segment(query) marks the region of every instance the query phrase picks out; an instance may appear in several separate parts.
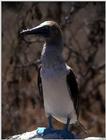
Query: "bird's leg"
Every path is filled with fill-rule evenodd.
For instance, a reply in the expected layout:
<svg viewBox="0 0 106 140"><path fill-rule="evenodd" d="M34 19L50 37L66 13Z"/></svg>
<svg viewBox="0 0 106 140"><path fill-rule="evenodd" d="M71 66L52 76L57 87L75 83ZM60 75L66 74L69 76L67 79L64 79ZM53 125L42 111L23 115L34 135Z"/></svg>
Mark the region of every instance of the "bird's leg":
<svg viewBox="0 0 106 140"><path fill-rule="evenodd" d="M52 115L50 114L48 114L48 126L45 130L43 134L44 136L50 134L48 133L52 133L53 129L52 122Z"/></svg>
<svg viewBox="0 0 106 140"><path fill-rule="evenodd" d="M70 121L70 117L67 117L67 122L64 127L64 130L68 130L69 125Z"/></svg>
<svg viewBox="0 0 106 140"><path fill-rule="evenodd" d="M49 114L48 119L48 128L51 128L49 129L53 128L52 123L52 116L53 115Z"/></svg>

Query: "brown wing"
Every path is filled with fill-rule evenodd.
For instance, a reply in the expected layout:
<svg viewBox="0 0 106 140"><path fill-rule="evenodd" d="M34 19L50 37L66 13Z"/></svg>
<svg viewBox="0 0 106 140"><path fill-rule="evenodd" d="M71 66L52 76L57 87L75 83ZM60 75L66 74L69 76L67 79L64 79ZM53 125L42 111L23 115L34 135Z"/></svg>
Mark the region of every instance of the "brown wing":
<svg viewBox="0 0 106 140"><path fill-rule="evenodd" d="M67 76L67 81L68 87L70 91L70 95L74 103L74 107L76 111L77 115L78 118L79 114L79 91L78 86L75 75L71 69L70 70L70 71L68 75Z"/></svg>
<svg viewBox="0 0 106 140"><path fill-rule="evenodd" d="M40 102L42 106L43 104L43 93L42 82L40 74L41 66L38 68L38 78L37 83L39 91L39 96L40 94L39 98L40 96Z"/></svg>

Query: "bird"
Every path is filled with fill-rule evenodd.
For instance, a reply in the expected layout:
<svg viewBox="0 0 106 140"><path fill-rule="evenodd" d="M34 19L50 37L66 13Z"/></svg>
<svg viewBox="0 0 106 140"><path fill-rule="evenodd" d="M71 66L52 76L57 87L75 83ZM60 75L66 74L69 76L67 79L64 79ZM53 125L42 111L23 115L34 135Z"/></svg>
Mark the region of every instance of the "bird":
<svg viewBox="0 0 106 140"><path fill-rule="evenodd" d="M21 36L32 35L38 36L44 38L45 42L44 41L43 48L41 54L41 65L38 70L38 88L41 96L43 94L45 112L47 117L48 117L48 128L51 129L53 128L52 119L53 118L54 118L58 121L64 124L64 130L68 130L70 124L73 124L77 122L79 117L79 90L77 81L74 72L71 67L67 65L64 59L62 54L64 46L63 32L62 31L58 23L54 21L44 21L44 22L33 28L22 30L20 33Z"/></svg>

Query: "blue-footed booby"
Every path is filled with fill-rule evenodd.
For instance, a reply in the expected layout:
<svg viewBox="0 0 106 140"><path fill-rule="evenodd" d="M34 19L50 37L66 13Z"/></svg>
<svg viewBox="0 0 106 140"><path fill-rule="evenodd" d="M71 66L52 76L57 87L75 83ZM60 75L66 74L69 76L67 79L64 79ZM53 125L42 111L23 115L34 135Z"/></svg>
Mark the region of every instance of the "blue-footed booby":
<svg viewBox="0 0 106 140"><path fill-rule="evenodd" d="M56 22L52 21L45 21L36 27L29 29L23 30L20 35L25 35L34 34L42 37L46 40L45 41L41 55L41 67L39 70L38 78L38 82L39 92L43 92L44 104L45 112L49 119L49 127L52 128L52 123L51 118L53 117L57 120L65 124L65 129L68 129L69 124L72 124L78 121L79 111L78 106L79 108L78 101L79 94L78 91L78 86L75 75L70 67L66 64L64 59L62 55L64 44L62 32L59 25Z"/></svg>

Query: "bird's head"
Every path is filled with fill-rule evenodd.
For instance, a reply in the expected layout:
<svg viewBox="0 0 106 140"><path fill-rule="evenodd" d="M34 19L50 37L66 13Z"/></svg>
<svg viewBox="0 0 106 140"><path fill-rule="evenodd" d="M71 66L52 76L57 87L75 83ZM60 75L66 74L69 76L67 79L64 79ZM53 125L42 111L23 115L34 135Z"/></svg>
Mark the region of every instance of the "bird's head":
<svg viewBox="0 0 106 140"><path fill-rule="evenodd" d="M36 35L37 35L41 37L45 37L44 38L47 43L55 43L62 40L62 32L59 26L56 22L52 21L46 21L42 23L41 24L33 28L24 30L20 32L22 33L20 33L22 36L27 35L33 35L31 34Z"/></svg>

